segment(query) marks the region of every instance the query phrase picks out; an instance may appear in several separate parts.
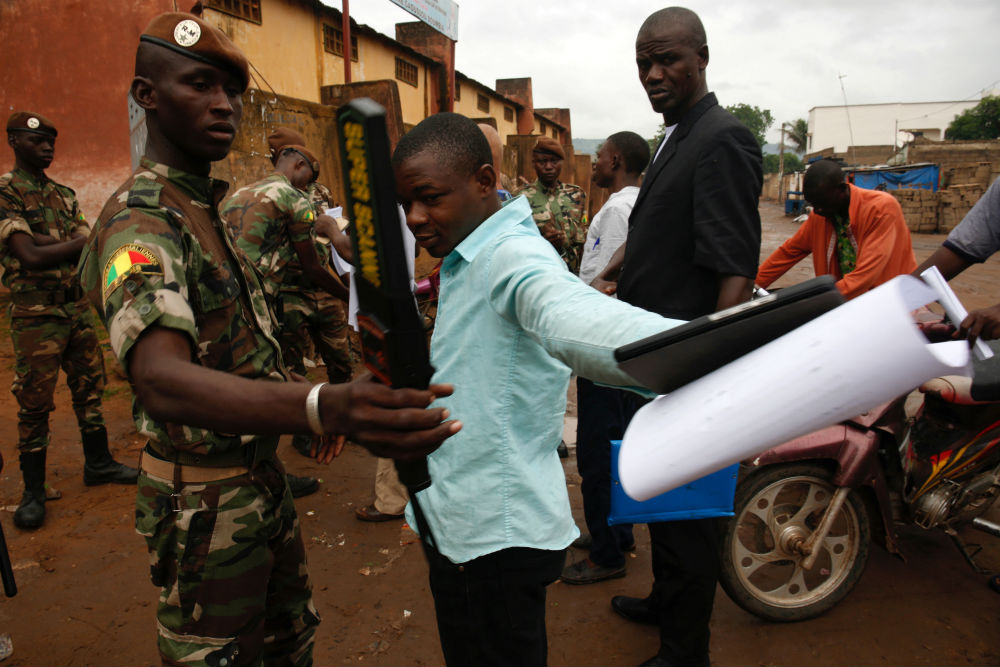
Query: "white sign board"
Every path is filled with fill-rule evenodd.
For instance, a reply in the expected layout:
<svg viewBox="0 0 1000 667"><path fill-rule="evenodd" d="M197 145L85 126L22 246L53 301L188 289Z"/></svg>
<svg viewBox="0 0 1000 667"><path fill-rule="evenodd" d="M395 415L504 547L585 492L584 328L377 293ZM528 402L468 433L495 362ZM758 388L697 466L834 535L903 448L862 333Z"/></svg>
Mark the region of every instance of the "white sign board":
<svg viewBox="0 0 1000 667"><path fill-rule="evenodd" d="M457 41L458 11L458 4L452 0L389 0L452 40Z"/></svg>

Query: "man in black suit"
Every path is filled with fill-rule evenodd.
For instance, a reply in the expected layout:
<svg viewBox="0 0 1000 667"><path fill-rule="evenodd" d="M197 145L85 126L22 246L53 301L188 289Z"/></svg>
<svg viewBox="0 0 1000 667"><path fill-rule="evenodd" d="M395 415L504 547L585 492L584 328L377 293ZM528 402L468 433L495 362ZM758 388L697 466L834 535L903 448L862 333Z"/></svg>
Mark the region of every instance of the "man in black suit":
<svg viewBox="0 0 1000 667"><path fill-rule="evenodd" d="M760 220L757 207L762 185L761 149L750 131L719 105L714 94L708 92L705 72L710 58L704 29L696 13L673 6L650 15L639 30L636 42L636 58L640 80L655 111L662 113L667 133L647 171L629 222L629 231L624 249L595 281L616 281L619 299L672 318L691 319L743 302L750 296L760 252ZM708 665L709 626L719 567L719 532L716 518L650 524L654 578L652 592L645 598L613 597L613 609L630 620L659 625L661 641L660 652L643 665ZM633 413L640 403L632 397Z"/></svg>

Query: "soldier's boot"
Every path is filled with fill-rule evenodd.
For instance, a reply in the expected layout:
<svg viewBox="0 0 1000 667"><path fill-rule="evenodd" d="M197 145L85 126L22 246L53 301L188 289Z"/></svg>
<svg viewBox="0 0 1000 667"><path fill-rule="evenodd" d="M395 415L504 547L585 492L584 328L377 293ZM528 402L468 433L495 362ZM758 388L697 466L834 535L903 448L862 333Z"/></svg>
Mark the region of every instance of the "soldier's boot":
<svg viewBox="0 0 1000 667"><path fill-rule="evenodd" d="M43 523L45 516L45 474L46 450L20 453L20 465L25 488L20 504L14 514L13 522L16 526L23 529L32 529L39 528Z"/></svg>
<svg viewBox="0 0 1000 667"><path fill-rule="evenodd" d="M313 436L302 434L297 434L292 436L292 447L302 455L311 458L311 449L313 440Z"/></svg>
<svg viewBox="0 0 1000 667"><path fill-rule="evenodd" d="M286 474L288 484L293 497L297 498L309 495L317 491L319 482L316 478L310 477L302 477L290 474Z"/></svg>
<svg viewBox="0 0 1000 667"><path fill-rule="evenodd" d="M133 484L137 483L138 470L115 461L108 448L108 437L106 429L102 427L98 430L90 431L81 433L85 458L84 473L84 483L88 486L110 483Z"/></svg>

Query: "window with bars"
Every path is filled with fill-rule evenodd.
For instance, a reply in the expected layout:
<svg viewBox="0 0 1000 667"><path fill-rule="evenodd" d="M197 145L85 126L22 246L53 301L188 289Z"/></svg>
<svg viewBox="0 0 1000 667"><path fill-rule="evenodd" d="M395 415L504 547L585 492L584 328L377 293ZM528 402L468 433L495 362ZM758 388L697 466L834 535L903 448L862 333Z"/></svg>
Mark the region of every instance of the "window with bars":
<svg viewBox="0 0 1000 667"><path fill-rule="evenodd" d="M485 113L489 113L490 107L490 101L488 97L482 94L477 94L477 108L481 111Z"/></svg>
<svg viewBox="0 0 1000 667"><path fill-rule="evenodd" d="M205 5L210 8L259 24L261 23L261 17L260 0L206 0Z"/></svg>
<svg viewBox="0 0 1000 667"><path fill-rule="evenodd" d="M401 58L395 57L395 78L416 87L418 86L418 70L417 66Z"/></svg>
<svg viewBox="0 0 1000 667"><path fill-rule="evenodd" d="M514 122L514 112L512 108L505 106L504 109L504 120L507 122Z"/></svg>
<svg viewBox="0 0 1000 667"><path fill-rule="evenodd" d="M332 54L342 57L344 53L343 44L343 31L341 28L327 24L323 24L323 36L324 50ZM353 33L351 36L351 60L355 62L359 62L358 42L356 37Z"/></svg>

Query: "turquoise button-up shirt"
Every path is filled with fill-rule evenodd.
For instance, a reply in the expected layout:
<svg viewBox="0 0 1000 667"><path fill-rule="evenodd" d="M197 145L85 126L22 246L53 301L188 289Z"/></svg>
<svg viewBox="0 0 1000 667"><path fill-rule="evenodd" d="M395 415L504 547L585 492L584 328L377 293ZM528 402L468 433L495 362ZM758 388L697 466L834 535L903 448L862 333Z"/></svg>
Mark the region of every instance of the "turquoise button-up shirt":
<svg viewBox="0 0 1000 667"><path fill-rule="evenodd" d="M564 549L579 534L572 517L562 466L555 449L560 444L570 371L604 384L627 386L636 383L616 366L614 348L681 324L605 296L570 273L556 251L539 233L524 196L511 200L464 239L442 262L439 300L430 358L435 370L433 382L454 384L454 395L439 400L465 427L428 457L432 486L418 494L438 551L457 564L508 548L522 547L552 550ZM411 526L415 525L411 506L406 513Z"/></svg>

